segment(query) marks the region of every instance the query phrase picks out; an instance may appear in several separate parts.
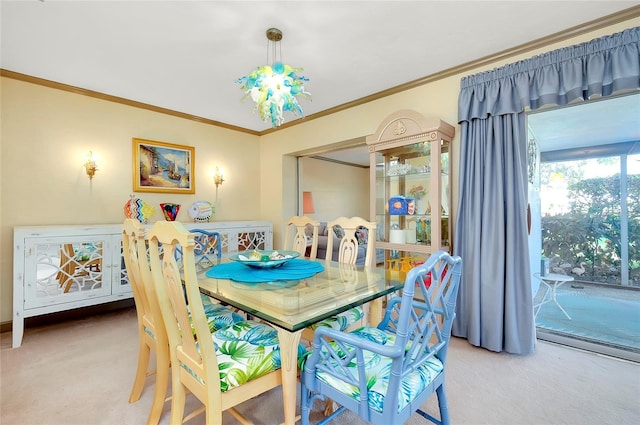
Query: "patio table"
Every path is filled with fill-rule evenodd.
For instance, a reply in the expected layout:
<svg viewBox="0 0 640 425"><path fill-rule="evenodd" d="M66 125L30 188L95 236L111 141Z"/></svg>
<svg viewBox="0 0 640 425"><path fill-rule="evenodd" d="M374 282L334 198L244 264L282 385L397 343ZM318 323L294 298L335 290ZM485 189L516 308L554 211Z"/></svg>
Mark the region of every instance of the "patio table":
<svg viewBox="0 0 640 425"><path fill-rule="evenodd" d="M575 279L571 276L553 273L545 274L543 277L540 273L536 273L533 275L545 285L545 292L540 303L534 306L534 319L540 311L541 306L552 301L556 304L569 320L571 320L571 318L557 300L557 289L563 284L574 280Z"/></svg>

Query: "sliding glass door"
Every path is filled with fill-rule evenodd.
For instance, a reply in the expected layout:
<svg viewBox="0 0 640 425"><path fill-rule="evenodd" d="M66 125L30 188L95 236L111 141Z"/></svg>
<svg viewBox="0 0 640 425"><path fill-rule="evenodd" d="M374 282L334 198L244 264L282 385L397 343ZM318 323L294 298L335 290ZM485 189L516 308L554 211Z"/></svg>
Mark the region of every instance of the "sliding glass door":
<svg viewBox="0 0 640 425"><path fill-rule="evenodd" d="M552 289L542 284L534 297L534 304L542 302L544 298L553 296L557 303L550 302L542 304L536 315L536 324L539 338L554 340L568 338L570 344L628 358L638 358L640 354L640 155L637 141L590 148L590 152L581 149L542 153L540 167L540 223L542 255L549 260L550 272L574 279L558 287L555 294L545 294ZM559 304L569 314L564 314Z"/></svg>

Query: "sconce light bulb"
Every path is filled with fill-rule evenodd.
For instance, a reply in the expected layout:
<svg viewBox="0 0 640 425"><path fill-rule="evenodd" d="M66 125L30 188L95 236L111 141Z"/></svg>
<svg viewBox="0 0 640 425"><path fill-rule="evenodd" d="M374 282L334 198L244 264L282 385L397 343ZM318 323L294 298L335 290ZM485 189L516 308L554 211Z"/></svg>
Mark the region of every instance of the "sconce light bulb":
<svg viewBox="0 0 640 425"><path fill-rule="evenodd" d="M84 165L86 172L86 173L90 180L93 178L97 170L97 166L95 160L93 159L93 155L92 151L89 151L88 159L87 160Z"/></svg>
<svg viewBox="0 0 640 425"><path fill-rule="evenodd" d="M223 175L222 172L218 169L220 168L216 167L216 171L214 177L214 183L216 187L216 190L224 181Z"/></svg>

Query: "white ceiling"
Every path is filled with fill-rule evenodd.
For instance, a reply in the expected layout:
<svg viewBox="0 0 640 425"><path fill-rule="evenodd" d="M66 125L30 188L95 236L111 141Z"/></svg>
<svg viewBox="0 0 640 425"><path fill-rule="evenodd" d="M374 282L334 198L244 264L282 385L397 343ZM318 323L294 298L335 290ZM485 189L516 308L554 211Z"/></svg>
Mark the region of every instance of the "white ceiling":
<svg viewBox="0 0 640 425"><path fill-rule="evenodd" d="M270 128L253 110L253 104L239 102L243 95L235 81L266 61L267 43L265 32L269 27L277 27L285 33L281 47L283 60L291 65L303 67L312 101L300 100L301 105L308 116L564 30L640 4L636 1L258 1L85 1L38 0L4 1L0 2L1 34L0 68L180 112L259 132Z"/></svg>
<svg viewBox="0 0 640 425"><path fill-rule="evenodd" d="M618 97L607 98L542 112L529 114L527 120L530 133L537 141L542 152L612 144L635 141L640 141L640 94L635 94Z"/></svg>

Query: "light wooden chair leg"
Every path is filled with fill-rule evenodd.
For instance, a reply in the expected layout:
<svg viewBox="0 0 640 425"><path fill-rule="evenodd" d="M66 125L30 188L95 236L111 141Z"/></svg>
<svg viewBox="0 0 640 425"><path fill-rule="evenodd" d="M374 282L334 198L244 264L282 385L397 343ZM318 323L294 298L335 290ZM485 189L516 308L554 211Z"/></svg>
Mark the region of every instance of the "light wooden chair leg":
<svg viewBox="0 0 640 425"><path fill-rule="evenodd" d="M129 400L129 403L133 403L139 400L141 396L144 387L148 369L150 358L150 347L141 341L139 345L138 362L137 369L134 381Z"/></svg>
<svg viewBox="0 0 640 425"><path fill-rule="evenodd" d="M156 425L159 423L163 410L166 399L166 396L169 383L170 369L170 364L169 353L165 350L160 350L156 353L157 359L157 369L153 402L147 424L150 425Z"/></svg>
<svg viewBox="0 0 640 425"><path fill-rule="evenodd" d="M184 419L184 412L185 408L186 396L185 388L180 381L179 377L179 373L174 372L172 375L172 391L170 423L173 424L182 424ZM174 365L175 368L180 366Z"/></svg>
<svg viewBox="0 0 640 425"><path fill-rule="evenodd" d="M326 400L324 412L323 413L325 417L327 417L334 413L337 410L338 406L332 399L328 398Z"/></svg>

